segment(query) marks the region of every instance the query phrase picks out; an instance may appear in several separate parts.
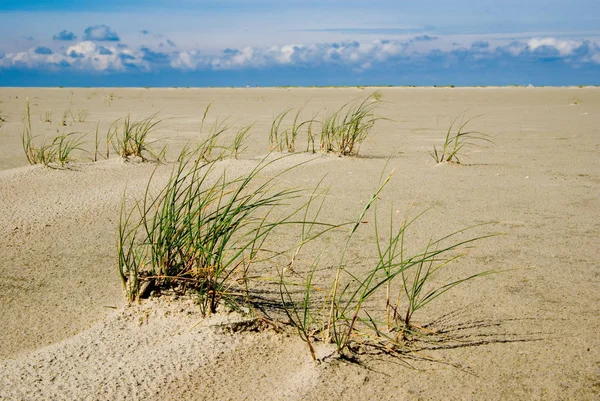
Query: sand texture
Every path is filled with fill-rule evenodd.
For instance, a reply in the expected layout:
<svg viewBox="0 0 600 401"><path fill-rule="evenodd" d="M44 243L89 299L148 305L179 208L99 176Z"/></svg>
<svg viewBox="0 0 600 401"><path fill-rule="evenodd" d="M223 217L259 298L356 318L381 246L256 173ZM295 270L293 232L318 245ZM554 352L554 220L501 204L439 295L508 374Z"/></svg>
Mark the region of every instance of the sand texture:
<svg viewBox="0 0 600 401"><path fill-rule="evenodd" d="M426 212L415 224L406 242L418 249L429 240L466 227L492 222L474 229L473 235L501 233L464 250L468 255L451 264L447 274L457 278L488 270L498 272L456 287L415 314L414 321L447 332L449 336L418 344L416 353L399 358L365 349L352 360L338 359L329 345L318 344L319 363L313 363L308 349L280 311L270 310L269 317L280 322L277 330L259 318L223 310L204 320L190 296L163 296L128 305L117 271L117 232L121 203L131 204L142 197L152 174L154 189L166 183L180 149L198 140L204 108L213 99L208 121L226 118L235 128L254 123L246 150L238 157L217 162L216 168L229 171L232 176L249 172L267 155L272 118L287 108L304 106L307 119L319 110L331 111L351 100L374 92L370 88L126 89L50 89L0 88L0 115L5 121L0 132L0 399L262 400L469 399L594 400L600 396L600 88L383 88L377 113L387 119L378 121L357 157L305 153L306 138L299 139L296 153L270 165L262 174L273 176L292 166L306 163L277 178L278 185L312 189L322 180L329 191L321 216L328 221L344 222L355 219L371 196L383 172L395 171L377 205L379 221ZM155 113L163 120L151 136L168 147L166 164L122 160L111 150L110 158L93 161L94 135L98 126L101 153L106 152L105 135L111 123L130 114L135 120ZM75 162L61 168L28 165L20 143L26 99L30 101L32 130L38 141L68 132L89 133ZM436 164L429 154L435 144L439 147L452 120L462 113L476 117L471 128L489 134L494 143L463 149L462 164ZM301 278L319 254L323 260L318 277L324 285L340 252L343 230L324 237L301 257L294 272ZM373 209L364 218L346 258L351 269L364 270L376 253ZM276 239L283 249L298 238L292 228ZM264 279L258 285L277 300L278 292ZM260 271L261 277L277 278L277 266ZM234 133L228 132L221 140L231 143Z"/></svg>

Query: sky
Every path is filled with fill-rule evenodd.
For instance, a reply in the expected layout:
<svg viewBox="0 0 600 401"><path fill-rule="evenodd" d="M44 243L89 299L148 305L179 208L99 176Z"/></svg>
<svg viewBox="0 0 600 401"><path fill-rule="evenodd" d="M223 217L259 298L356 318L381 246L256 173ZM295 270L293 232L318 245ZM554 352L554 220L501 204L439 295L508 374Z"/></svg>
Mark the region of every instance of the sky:
<svg viewBox="0 0 600 401"><path fill-rule="evenodd" d="M0 86L203 86L452 85L460 86L483 85L600 85L600 0L432 0L428 1L282 0L108 0L91 2L79 0L0 0Z"/></svg>

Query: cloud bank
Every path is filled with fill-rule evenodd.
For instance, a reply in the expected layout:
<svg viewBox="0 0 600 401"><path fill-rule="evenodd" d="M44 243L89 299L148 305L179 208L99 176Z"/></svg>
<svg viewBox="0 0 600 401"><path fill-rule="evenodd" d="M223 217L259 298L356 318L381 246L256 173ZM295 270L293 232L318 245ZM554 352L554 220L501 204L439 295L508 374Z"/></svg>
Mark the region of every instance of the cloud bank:
<svg viewBox="0 0 600 401"><path fill-rule="evenodd" d="M6 53L0 60L0 69L39 70L45 71L102 74L135 73L158 74L165 71L185 74L209 72L252 72L259 77L263 71L311 71L315 76L341 71L354 78L380 76L394 77L399 74L417 79L425 73L434 72L439 75L446 70L448 76L460 77L460 72L467 78L470 74L512 71L519 77L526 77L533 66L541 70L558 67L563 71L572 71L576 76L576 71L583 69L597 71L600 78L600 42L583 39L578 40L543 37L492 45L485 41L478 41L465 46L458 45L448 51L433 47L440 38L426 35L417 36L409 40L379 40L368 42L351 41L332 43L295 44L266 47L248 47L237 49L226 49L218 54L208 54L200 50L179 50L173 41L167 40L168 46L148 46L130 47L119 42L119 36L104 24L86 28L84 40L59 51L42 46L34 47L22 52ZM101 45L96 42L114 42Z"/></svg>

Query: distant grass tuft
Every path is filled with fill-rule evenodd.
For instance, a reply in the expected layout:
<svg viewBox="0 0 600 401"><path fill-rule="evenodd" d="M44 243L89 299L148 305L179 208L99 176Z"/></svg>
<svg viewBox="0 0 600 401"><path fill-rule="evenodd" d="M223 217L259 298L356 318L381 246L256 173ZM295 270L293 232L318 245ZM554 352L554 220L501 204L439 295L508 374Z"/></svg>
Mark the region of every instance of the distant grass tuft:
<svg viewBox="0 0 600 401"><path fill-rule="evenodd" d="M377 116L374 112L381 100L381 93L375 92L363 100L357 99L351 102L347 103L330 115L326 116L322 123L321 139L320 142L321 150L325 152L335 152L345 156L358 155L360 146L369 135L371 130L377 121L385 118Z"/></svg>
<svg viewBox="0 0 600 401"><path fill-rule="evenodd" d="M29 165L40 164L47 166L56 163L63 167L68 163L73 161L73 152L77 150L82 150L81 147L85 134L75 133L76 132L56 136L49 144L45 141L38 145L34 143L34 137L32 133L30 104L27 98L25 113L23 117L23 121L24 127L21 136L22 146Z"/></svg>
<svg viewBox="0 0 600 401"><path fill-rule="evenodd" d="M438 163L460 163L459 154L465 146L477 146L477 142L486 142L493 143L487 134L485 134L479 131L467 130L466 128L469 123L480 116L476 116L465 121L463 114L455 118L452 122L446 134L445 140L442 148L440 151L434 146L433 152L429 152L433 159ZM457 131L453 133L454 126L458 126ZM458 125L457 122L460 118L461 120Z"/></svg>
<svg viewBox="0 0 600 401"><path fill-rule="evenodd" d="M151 145L157 141L151 141L149 136L162 120L157 119L157 114L152 115L139 121L131 121L130 115L123 119L116 120L109 129L107 136L114 149L119 156L125 159L137 157L144 161L152 160L155 161L163 161L166 150L166 147L157 152Z"/></svg>

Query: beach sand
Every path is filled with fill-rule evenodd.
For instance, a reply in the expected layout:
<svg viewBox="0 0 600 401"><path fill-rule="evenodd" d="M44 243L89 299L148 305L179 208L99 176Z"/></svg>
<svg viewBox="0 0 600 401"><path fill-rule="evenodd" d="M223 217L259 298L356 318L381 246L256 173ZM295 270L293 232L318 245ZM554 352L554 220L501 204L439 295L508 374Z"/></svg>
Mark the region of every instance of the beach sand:
<svg viewBox="0 0 600 401"><path fill-rule="evenodd" d="M416 223L407 241L418 249L431 237L439 237L472 225L494 222L475 229L474 235L503 234L474 243L465 256L451 265L452 278L490 270L498 272L458 286L416 313L414 320L420 324L437 321L461 340L439 343L411 357L398 358L376 353L360 354L355 362L332 357L315 365L305 345L290 327L278 331L240 323L251 318L223 311L204 320L188 297L152 299L128 306L117 271L117 228L124 191L129 202L142 197L151 174L158 185L168 179L172 165L121 161L118 157L93 162L80 151L80 160L63 169L27 165L20 139L26 99L30 100L32 129L40 140L65 132L88 132L85 148L92 151L97 125L102 149L109 124L130 114L134 120L157 113L162 122L151 136L168 145L167 159L172 161L186 143L197 141L205 105L214 99L208 120L227 117L236 128L254 122L247 150L238 159L218 162L238 174L250 171L268 152L269 130L274 117L286 108L304 106L307 119L319 110L333 111L352 99L372 93L374 88L116 89L0 88L0 115L7 119L0 132L0 399L247 399L251 400L478 399L599 399L600 387L600 88L381 88L382 103L376 112L387 119L378 122L356 158L299 152L272 165L264 174L275 174L294 165L306 162L280 178L285 185L311 189L321 180L330 189L322 215L329 221L355 220L375 189L383 171L395 173L380 196L379 217L415 215L430 208ZM469 127L488 134L494 143L463 149L462 165L436 164L428 152L441 144L451 121L462 113L477 117ZM360 227L346 261L357 269L364 267L375 251L374 217L371 210ZM328 243L324 259L337 260L340 243ZM308 266L321 251L316 249L301 261ZM223 139L226 144L234 137L230 132ZM43 122L48 111L52 122Z"/></svg>

